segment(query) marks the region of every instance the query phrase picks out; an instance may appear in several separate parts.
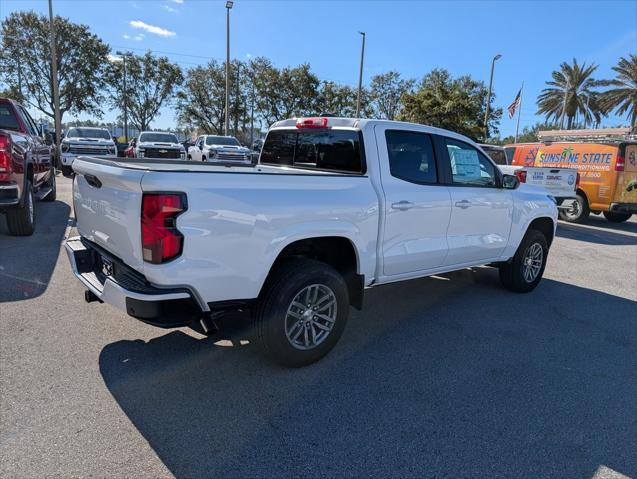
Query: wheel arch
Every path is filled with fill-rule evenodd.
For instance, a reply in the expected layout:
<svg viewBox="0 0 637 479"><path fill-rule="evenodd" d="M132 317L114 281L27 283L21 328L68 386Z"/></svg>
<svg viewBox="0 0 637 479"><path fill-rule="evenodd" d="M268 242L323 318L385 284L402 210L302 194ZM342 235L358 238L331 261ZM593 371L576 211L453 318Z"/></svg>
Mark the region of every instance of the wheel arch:
<svg viewBox="0 0 637 479"><path fill-rule="evenodd" d="M527 232L532 229L541 232L545 237L547 241L548 246L550 247L554 238L556 224L551 217L544 216L535 218L530 222L527 228Z"/></svg>
<svg viewBox="0 0 637 479"><path fill-rule="evenodd" d="M358 251L354 242L346 236L334 235L328 236L311 236L303 238L297 238L285 245L280 251L276 257L261 288L261 293L267 285L272 273L283 263L295 258L304 258L315 259L331 266L341 274L347 286L351 305L362 310L364 283L364 275L360 274L360 260Z"/></svg>

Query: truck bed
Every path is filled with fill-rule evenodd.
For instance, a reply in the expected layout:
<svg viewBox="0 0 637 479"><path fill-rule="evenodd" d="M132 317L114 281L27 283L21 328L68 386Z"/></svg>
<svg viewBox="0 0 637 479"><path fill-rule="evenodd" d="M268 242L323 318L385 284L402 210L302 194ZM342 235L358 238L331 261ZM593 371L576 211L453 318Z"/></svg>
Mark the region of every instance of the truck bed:
<svg viewBox="0 0 637 479"><path fill-rule="evenodd" d="M108 158L103 158L87 156L77 157L84 162L116 167L125 169L161 172L190 172L213 173L271 174L303 175L340 176L362 176L334 171L325 171L268 165L258 165L239 164L235 162L198 162L183 160L140 159Z"/></svg>

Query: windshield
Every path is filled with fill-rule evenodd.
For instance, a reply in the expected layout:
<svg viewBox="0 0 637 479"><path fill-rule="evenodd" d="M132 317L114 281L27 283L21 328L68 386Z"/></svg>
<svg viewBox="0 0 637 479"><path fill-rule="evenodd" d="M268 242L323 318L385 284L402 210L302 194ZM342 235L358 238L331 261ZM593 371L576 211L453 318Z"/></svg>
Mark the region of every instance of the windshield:
<svg viewBox="0 0 637 479"><path fill-rule="evenodd" d="M103 139L111 140L111 136L108 130L103 129L81 128L70 128L66 136L70 138L80 138Z"/></svg>
<svg viewBox="0 0 637 479"><path fill-rule="evenodd" d="M239 142L236 138L232 137L214 136L207 136L206 139L206 145L223 145L240 146Z"/></svg>
<svg viewBox="0 0 637 479"><path fill-rule="evenodd" d="M175 134L169 133L144 133L140 135L139 140L140 143L145 142L149 142L170 143L178 143L178 140Z"/></svg>

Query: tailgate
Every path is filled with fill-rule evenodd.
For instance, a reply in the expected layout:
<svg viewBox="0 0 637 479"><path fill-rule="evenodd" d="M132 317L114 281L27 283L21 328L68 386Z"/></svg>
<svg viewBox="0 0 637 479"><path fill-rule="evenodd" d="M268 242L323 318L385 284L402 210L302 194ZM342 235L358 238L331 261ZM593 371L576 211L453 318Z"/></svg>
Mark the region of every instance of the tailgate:
<svg viewBox="0 0 637 479"><path fill-rule="evenodd" d="M77 227L81 236L99 245L132 267L142 272L143 264L142 258L140 217L142 196L141 181L145 170L125 169L112 162L93 162L89 159L77 159L72 166L76 173L73 196Z"/></svg>
<svg viewBox="0 0 637 479"><path fill-rule="evenodd" d="M537 168L529 167L523 169L527 172L526 179L526 183L532 185L546 188L554 197L575 197L577 170L564 168Z"/></svg>

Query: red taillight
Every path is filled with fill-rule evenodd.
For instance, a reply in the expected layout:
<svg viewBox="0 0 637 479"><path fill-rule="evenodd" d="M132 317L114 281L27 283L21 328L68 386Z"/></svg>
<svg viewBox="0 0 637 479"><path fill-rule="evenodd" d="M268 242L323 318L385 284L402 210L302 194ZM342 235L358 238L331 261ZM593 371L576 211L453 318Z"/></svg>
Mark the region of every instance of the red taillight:
<svg viewBox="0 0 637 479"><path fill-rule="evenodd" d="M296 128L302 129L305 128L328 128L328 117L317 117L315 118L301 118L297 119Z"/></svg>
<svg viewBox="0 0 637 479"><path fill-rule="evenodd" d="M624 171L625 169L625 159L623 156L619 156L619 154L616 158L615 169L615 171Z"/></svg>
<svg viewBox="0 0 637 479"><path fill-rule="evenodd" d="M0 134L0 180L8 180L11 173L12 172L11 157L10 137L4 134Z"/></svg>
<svg viewBox="0 0 637 479"><path fill-rule="evenodd" d="M527 172L524 170L516 170L514 173L518 178L521 184L526 182L527 175Z"/></svg>
<svg viewBox="0 0 637 479"><path fill-rule="evenodd" d="M143 259L148 262L158 264L171 260L181 254L183 243L183 236L176 227L176 217L187 209L186 196L182 193L144 193L142 200L141 225Z"/></svg>

